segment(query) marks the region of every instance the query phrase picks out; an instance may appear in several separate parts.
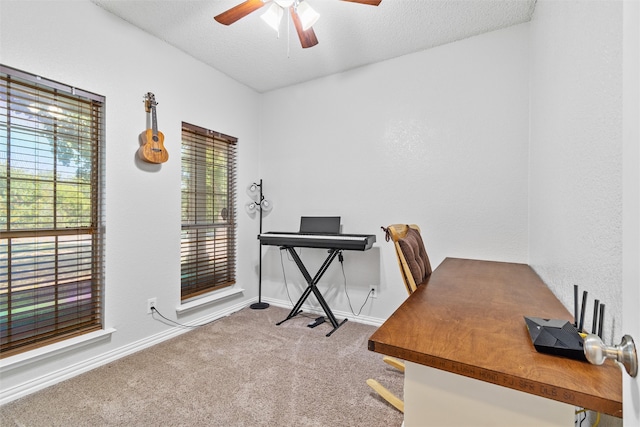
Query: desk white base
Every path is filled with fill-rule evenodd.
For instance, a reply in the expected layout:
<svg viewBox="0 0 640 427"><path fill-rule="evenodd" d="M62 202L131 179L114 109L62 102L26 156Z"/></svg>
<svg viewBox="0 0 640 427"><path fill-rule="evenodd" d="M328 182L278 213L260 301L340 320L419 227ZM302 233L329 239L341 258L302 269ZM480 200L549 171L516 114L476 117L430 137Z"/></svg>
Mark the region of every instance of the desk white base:
<svg viewBox="0 0 640 427"><path fill-rule="evenodd" d="M448 372L410 362L405 362L404 399L405 404L404 427L449 426L453 427L480 426L498 426L573 427L575 418L575 408L571 405Z"/></svg>

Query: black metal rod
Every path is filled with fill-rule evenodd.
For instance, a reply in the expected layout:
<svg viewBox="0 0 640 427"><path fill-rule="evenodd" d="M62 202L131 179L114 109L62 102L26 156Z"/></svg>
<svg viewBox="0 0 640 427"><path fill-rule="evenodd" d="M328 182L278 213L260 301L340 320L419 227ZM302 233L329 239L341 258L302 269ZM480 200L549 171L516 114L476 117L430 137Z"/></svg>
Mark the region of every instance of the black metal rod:
<svg viewBox="0 0 640 427"><path fill-rule="evenodd" d="M320 304L323 310L329 319L333 327L336 328L339 326L338 322L316 285L313 285L312 288L313 293L317 300Z"/></svg>
<svg viewBox="0 0 640 427"><path fill-rule="evenodd" d="M595 298L594 305L593 317L592 326L592 333L595 334L597 333L597 325L599 304L599 300Z"/></svg>
<svg viewBox="0 0 640 427"><path fill-rule="evenodd" d="M598 326L598 335L602 340L602 336L603 330L602 332L603 326L603 322L605 309L605 305L604 303L600 305L599 328Z"/></svg>
<svg viewBox="0 0 640 427"><path fill-rule="evenodd" d="M301 312L301 307L309 295L312 291L312 287L308 286L305 290L300 298L285 320L288 320L294 317ZM277 326L278 325L283 322L279 322L281 323L277 323Z"/></svg>
<svg viewBox="0 0 640 427"><path fill-rule="evenodd" d="M583 291L582 304L580 316L580 320L578 328L578 331L581 332L583 331L584 320L586 308L587 298L588 293L587 291Z"/></svg>
<svg viewBox="0 0 640 427"><path fill-rule="evenodd" d="M285 247L295 262L307 283L307 287L287 317L287 318L276 324L278 325L294 317L301 312L301 307L312 292L320 304L327 317L334 328L331 332L326 335L328 337L338 328L348 320L346 318L341 322L338 321L316 285L327 270L332 262L341 251L338 249L330 249L327 257L313 278L312 278L304 264L295 250L295 248L290 246Z"/></svg>
<svg viewBox="0 0 640 427"><path fill-rule="evenodd" d="M261 266L262 262L262 245L259 241L259 297L258 302L261 303L261 286L262 270ZM261 205L259 207L259 234L262 234L262 222L263 218ZM259 183L260 193L260 201L262 201L263 194L262 179L260 179L260 185Z"/></svg>
<svg viewBox="0 0 640 427"><path fill-rule="evenodd" d="M332 262L335 258L335 257L341 253L341 250L336 249L332 249L328 251L329 254L318 271L314 277L312 282L314 285L318 283L320 279L324 274L329 267Z"/></svg>
<svg viewBox="0 0 640 427"><path fill-rule="evenodd" d="M579 313L578 310L578 285L574 285L574 326L578 326Z"/></svg>
<svg viewBox="0 0 640 427"><path fill-rule="evenodd" d="M250 305L251 309L264 309L269 307L269 303L263 303L261 300L262 262L262 244L259 240L259 291L258 302ZM259 187L260 189L260 202L258 206L259 214L259 235L263 234L262 233L262 218L263 220L262 212L262 208L261 204L263 199L263 186L262 179L260 179Z"/></svg>

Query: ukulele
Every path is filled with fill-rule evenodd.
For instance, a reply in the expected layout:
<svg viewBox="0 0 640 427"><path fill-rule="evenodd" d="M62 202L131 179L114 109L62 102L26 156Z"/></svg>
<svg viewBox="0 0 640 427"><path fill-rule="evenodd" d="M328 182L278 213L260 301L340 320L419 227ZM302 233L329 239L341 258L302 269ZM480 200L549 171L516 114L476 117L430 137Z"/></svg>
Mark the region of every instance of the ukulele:
<svg viewBox="0 0 640 427"><path fill-rule="evenodd" d="M154 94L149 91L145 96L144 101L147 114L151 113L152 119L152 128L147 130L140 135L141 139L144 143L138 150L138 154L142 160L152 163L163 163L167 161L169 156L163 144L164 139L164 135L158 131L157 126L156 107L157 103Z"/></svg>

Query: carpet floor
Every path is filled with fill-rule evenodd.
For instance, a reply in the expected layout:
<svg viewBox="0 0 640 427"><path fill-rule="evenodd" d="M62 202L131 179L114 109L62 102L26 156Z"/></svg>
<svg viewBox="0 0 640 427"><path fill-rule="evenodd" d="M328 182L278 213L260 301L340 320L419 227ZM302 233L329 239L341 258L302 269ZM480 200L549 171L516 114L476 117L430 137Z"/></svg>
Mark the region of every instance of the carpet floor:
<svg viewBox="0 0 640 427"><path fill-rule="evenodd" d="M401 426L404 416L373 392L365 383L367 378L375 378L397 395L402 398L403 375L382 362L382 355L367 351L367 340L376 328L349 320L328 338L324 335L332 329L328 322L312 329L306 326L316 316L301 314L279 326L274 325L288 315L287 309L272 306L265 310L244 309L229 316L0 407L0 426L251 426L386 427Z"/></svg>

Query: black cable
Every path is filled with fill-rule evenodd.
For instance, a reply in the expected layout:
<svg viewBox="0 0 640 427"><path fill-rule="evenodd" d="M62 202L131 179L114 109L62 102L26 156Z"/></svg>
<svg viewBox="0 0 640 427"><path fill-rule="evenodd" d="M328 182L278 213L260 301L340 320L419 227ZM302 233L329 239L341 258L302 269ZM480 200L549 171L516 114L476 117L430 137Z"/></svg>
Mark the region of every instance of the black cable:
<svg viewBox="0 0 640 427"><path fill-rule="evenodd" d="M290 295L287 281L286 276L285 269L283 261L282 252L286 248L280 248L280 254L283 277L288 298L293 308L295 304L292 300L291 296ZM312 318L313 317L309 316L302 312L296 314L302 317ZM289 257L289 253L287 251L288 259L293 263L293 259Z"/></svg>
<svg viewBox="0 0 640 427"><path fill-rule="evenodd" d="M186 329L195 329L215 322L221 319L215 319L205 323L196 325L185 325L168 318L163 315L158 311L156 307L151 307L152 317L155 311L155 313L156 313L165 320Z"/></svg>
<svg viewBox="0 0 640 427"><path fill-rule="evenodd" d="M360 315L362 310L369 299L373 291L371 288L357 314L354 312L352 307L350 298L348 294L347 287L347 280L346 275L344 270L343 257L341 252L340 251L339 257L339 261L341 265L342 275L343 273L344 283L345 293L347 297L349 306L352 313L356 317Z"/></svg>
<svg viewBox="0 0 640 427"><path fill-rule="evenodd" d="M351 313L356 317L360 315L362 310L368 301L373 291L371 288L357 314L354 312L349 295L347 289L347 281L343 263L344 259L342 253L343 252L339 252L338 257L341 267L343 277L344 281L345 293L347 297ZM285 284L285 288L290 302L293 306L295 305L292 300L290 295L283 261L282 252L286 248L280 248L281 267ZM288 256L289 261L293 262L293 259ZM300 314L304 316L301 312Z"/></svg>
<svg viewBox="0 0 640 427"><path fill-rule="evenodd" d="M281 264L284 282L285 283L285 287L288 297L289 300L293 308L294 304L289 293L288 285L286 277L285 269L283 261L282 252L283 250L287 250L284 248L280 248L280 252Z"/></svg>

